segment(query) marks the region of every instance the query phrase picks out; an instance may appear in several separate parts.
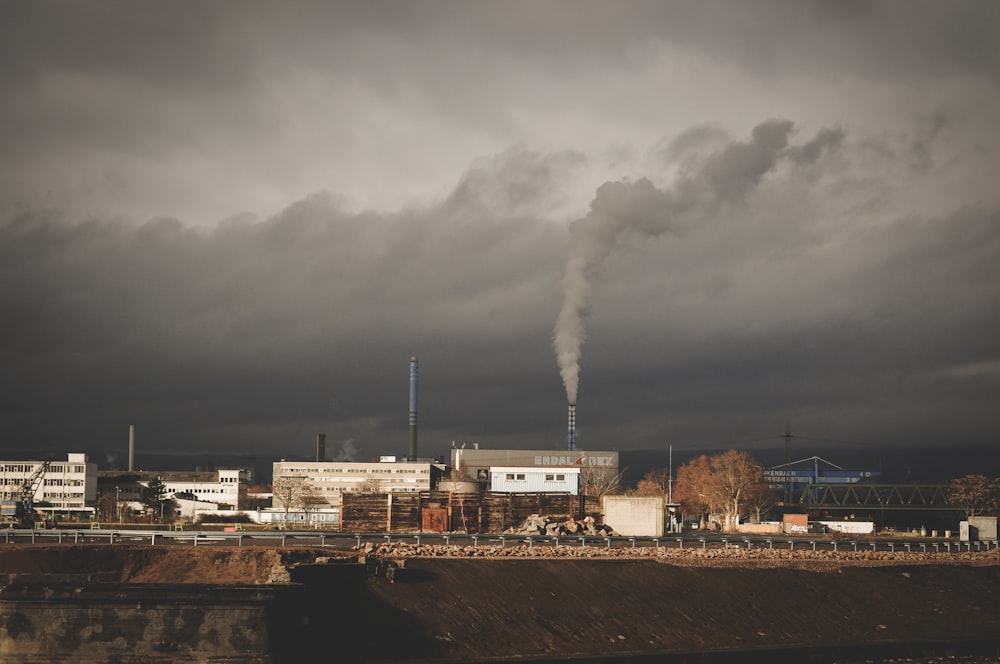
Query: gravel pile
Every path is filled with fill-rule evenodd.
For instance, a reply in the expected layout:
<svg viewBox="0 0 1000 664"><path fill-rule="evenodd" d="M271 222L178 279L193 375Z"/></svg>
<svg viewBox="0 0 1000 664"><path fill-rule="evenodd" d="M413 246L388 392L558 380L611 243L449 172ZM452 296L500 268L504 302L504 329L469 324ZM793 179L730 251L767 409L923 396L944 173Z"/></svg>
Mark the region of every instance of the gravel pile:
<svg viewBox="0 0 1000 664"><path fill-rule="evenodd" d="M405 541L365 545L363 549L365 555L394 558L599 558L657 559L676 564L705 564L722 565L733 564L765 566L811 563L879 565L948 564L979 565L1000 565L1000 550L951 552L853 550L846 547L835 551L800 546L792 549L730 546L698 547L607 547L596 545L583 546L570 544L555 546L550 544L484 545L419 544Z"/></svg>

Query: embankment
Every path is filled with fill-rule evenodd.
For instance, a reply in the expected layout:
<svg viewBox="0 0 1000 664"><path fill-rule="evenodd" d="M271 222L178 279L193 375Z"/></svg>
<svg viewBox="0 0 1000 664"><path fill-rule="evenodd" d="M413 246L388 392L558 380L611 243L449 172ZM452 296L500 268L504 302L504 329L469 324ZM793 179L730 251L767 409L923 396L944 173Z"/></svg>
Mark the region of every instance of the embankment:
<svg viewBox="0 0 1000 664"><path fill-rule="evenodd" d="M8 574L0 592L0 662L259 662L270 664L301 661L306 653L323 653L319 661L370 662L453 662L586 660L596 658L619 661L714 661L706 653L741 653L744 662L753 654L785 649L784 661L827 662L808 648L902 644L940 652L957 643L995 642L1000 632L1000 562L994 556L939 562L920 560L867 564L862 561L800 561L795 564L655 558L509 558L417 557L400 559L390 580L387 557L328 559L329 551L163 547L110 548L65 546L31 552L19 546L0 551L0 572ZM172 566L182 583L163 584ZM96 570L88 574L81 559Z"/></svg>

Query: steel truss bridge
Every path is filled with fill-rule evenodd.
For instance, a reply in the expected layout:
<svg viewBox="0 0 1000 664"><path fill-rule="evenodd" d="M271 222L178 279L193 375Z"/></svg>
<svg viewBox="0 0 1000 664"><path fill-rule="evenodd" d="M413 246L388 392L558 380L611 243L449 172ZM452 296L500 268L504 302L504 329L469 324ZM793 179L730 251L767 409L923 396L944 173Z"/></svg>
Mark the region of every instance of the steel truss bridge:
<svg viewBox="0 0 1000 664"><path fill-rule="evenodd" d="M806 485L794 485L789 496L783 491L787 497L785 504L795 504L803 507L820 509L843 508L874 508L898 511L960 511L963 507L949 503L947 497L949 485L911 484L894 484L861 482L857 483L824 483L820 482Z"/></svg>

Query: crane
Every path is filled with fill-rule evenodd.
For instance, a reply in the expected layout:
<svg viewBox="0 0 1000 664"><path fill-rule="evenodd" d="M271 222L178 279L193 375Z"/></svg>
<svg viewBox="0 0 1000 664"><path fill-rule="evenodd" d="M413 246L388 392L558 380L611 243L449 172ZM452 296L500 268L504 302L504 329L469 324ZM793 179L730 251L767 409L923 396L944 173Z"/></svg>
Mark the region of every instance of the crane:
<svg viewBox="0 0 1000 664"><path fill-rule="evenodd" d="M36 520L33 505L34 496L44 479L44 475L53 461L52 457L47 457L24 481L18 491L15 500L3 500L3 515L23 526L32 526Z"/></svg>

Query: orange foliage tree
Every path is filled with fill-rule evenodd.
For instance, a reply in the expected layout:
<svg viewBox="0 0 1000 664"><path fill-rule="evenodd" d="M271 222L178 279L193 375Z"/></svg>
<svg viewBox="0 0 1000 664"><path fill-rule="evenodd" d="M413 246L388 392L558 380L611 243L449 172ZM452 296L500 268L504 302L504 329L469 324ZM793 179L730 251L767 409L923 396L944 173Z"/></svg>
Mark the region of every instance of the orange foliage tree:
<svg viewBox="0 0 1000 664"><path fill-rule="evenodd" d="M669 470L664 468L662 469L650 469L637 484L631 495L642 497L667 496L669 485Z"/></svg>
<svg viewBox="0 0 1000 664"><path fill-rule="evenodd" d="M724 528L728 530L735 528L739 521L739 515L750 507L751 502L758 500L767 487L762 467L749 453L731 450L712 456L703 455L680 467L674 487L673 498L679 502L685 514L721 513Z"/></svg>
<svg viewBox="0 0 1000 664"><path fill-rule="evenodd" d="M971 474L950 480L947 496L949 503L961 506L968 518L991 512L996 514L1000 500L1000 478L992 479L980 474Z"/></svg>

